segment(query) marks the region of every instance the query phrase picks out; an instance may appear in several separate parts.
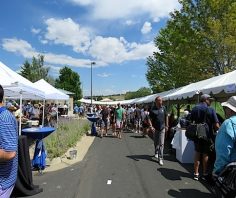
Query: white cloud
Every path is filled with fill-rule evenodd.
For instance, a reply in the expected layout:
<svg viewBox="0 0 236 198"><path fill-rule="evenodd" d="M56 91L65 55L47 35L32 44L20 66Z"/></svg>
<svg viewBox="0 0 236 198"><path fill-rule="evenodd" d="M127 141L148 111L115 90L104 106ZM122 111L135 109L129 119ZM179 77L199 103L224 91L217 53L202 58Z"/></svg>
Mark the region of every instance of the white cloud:
<svg viewBox="0 0 236 198"><path fill-rule="evenodd" d="M94 90L94 95L105 95L103 96L115 94L118 92L116 90L112 89L98 89Z"/></svg>
<svg viewBox="0 0 236 198"><path fill-rule="evenodd" d="M91 37L88 29L87 28L83 28L78 24L74 22L71 18L63 19L57 19L51 18L44 21L47 26L47 31L45 35L45 39L52 41L56 44L61 44L69 46L73 46L72 47L75 52L84 52L89 48L90 44L90 37Z"/></svg>
<svg viewBox="0 0 236 198"><path fill-rule="evenodd" d="M40 42L43 44L48 44L48 40L40 39Z"/></svg>
<svg viewBox="0 0 236 198"><path fill-rule="evenodd" d="M55 64L71 66L79 67L90 68L90 66L91 60L87 59L77 59L67 55L61 54L61 55L50 53L46 53L44 54L45 58L45 62L52 63L50 64ZM100 61L96 61L96 65L93 67L98 67L105 66L106 64Z"/></svg>
<svg viewBox="0 0 236 198"><path fill-rule="evenodd" d="M62 67L58 67L53 65L45 65L45 66L50 68L50 72L49 70L51 76L52 75L54 77L58 77L60 73L60 69L62 69Z"/></svg>
<svg viewBox="0 0 236 198"><path fill-rule="evenodd" d="M94 1L92 0L70 0L71 2L76 4L83 5L89 5Z"/></svg>
<svg viewBox="0 0 236 198"><path fill-rule="evenodd" d="M131 26L137 23L138 22L136 22L132 20L126 20L125 23L126 25Z"/></svg>
<svg viewBox="0 0 236 198"><path fill-rule="evenodd" d="M138 16L148 15L149 17L155 21L158 21L160 18L167 17L172 10L180 8L180 5L177 0L142 0L128 0L130 1L124 0L115 1L107 0L69 0L72 2L81 6L88 6L88 8L92 8L90 13L88 14L91 15L96 19L105 19L109 20L114 19L127 19L134 18Z"/></svg>
<svg viewBox="0 0 236 198"><path fill-rule="evenodd" d="M89 52L93 57L99 60L103 60L103 61L111 63L114 62L120 62L124 61L120 58L123 57L124 57L126 52L124 44L118 39L113 37L110 37L104 38L100 36L98 36L92 41L91 46Z"/></svg>
<svg viewBox="0 0 236 198"><path fill-rule="evenodd" d="M7 51L21 54L23 57L28 58L34 56L35 56L36 52L33 48L27 41L19 39L19 40L15 38L8 39L6 38L7 39L2 39L2 45L3 49Z"/></svg>
<svg viewBox="0 0 236 198"><path fill-rule="evenodd" d="M90 63L94 60L84 59L77 59L67 55L59 54L37 52L27 41L14 38L12 39L3 39L2 42L2 46L4 50L22 55L23 57L31 59L33 56L37 56L39 54L43 54L45 62L50 64L65 65L79 67L86 67L90 68ZM97 67L106 66L106 63L105 63L101 61L96 61L96 65L93 67Z"/></svg>
<svg viewBox="0 0 236 198"><path fill-rule="evenodd" d="M118 38L112 37L104 37L100 36L92 37L93 34L91 30L82 27L71 19L70 18L62 20L51 18L46 20L47 30L45 38L57 44L61 44L71 46L75 52L84 54L92 56L95 59L104 63L120 63L124 61L133 60L143 59L152 54L154 49L153 43L140 44L136 43L130 43L123 37ZM41 39L41 42L46 43L46 40Z"/></svg>
<svg viewBox="0 0 236 198"><path fill-rule="evenodd" d="M134 60L145 59L145 58L153 53L153 51L156 51L154 44L151 42L144 44L133 43L129 43L122 37L119 39L113 37L109 37L105 38L100 36L97 36L92 42L89 51L90 55L94 58L101 61L109 63L120 63L125 61Z"/></svg>
<svg viewBox="0 0 236 198"><path fill-rule="evenodd" d="M42 31L40 29L32 28L31 31L33 34L38 34Z"/></svg>
<svg viewBox="0 0 236 198"><path fill-rule="evenodd" d="M45 57L45 62L50 63L48 64L66 65L78 67L90 67L91 60L96 62L95 68L96 67L106 66L110 63L121 63L125 61L134 60L144 59L155 51L157 50L152 41L144 44L132 43L127 42L123 37L119 39L112 37L108 37L106 38L98 36L92 42L88 52L94 59L93 60L87 59L80 59L74 58L70 56L62 54L44 53L45 52L36 51L27 41L19 39L14 38L8 39L2 39L2 45L3 49L7 51L16 53L21 55L26 58L31 58L39 54L43 54Z"/></svg>
<svg viewBox="0 0 236 198"><path fill-rule="evenodd" d="M100 73L102 74L97 74L97 76L104 78L110 77L112 75L108 73Z"/></svg>
<svg viewBox="0 0 236 198"><path fill-rule="evenodd" d="M150 22L145 22L143 25L142 29L141 30L142 34L147 34L148 33L152 30L152 26Z"/></svg>

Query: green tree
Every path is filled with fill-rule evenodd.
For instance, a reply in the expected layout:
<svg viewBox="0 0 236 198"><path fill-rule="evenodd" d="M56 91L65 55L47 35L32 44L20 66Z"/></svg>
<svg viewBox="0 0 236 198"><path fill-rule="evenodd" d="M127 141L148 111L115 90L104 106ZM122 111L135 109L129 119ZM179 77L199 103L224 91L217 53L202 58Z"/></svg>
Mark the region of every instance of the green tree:
<svg viewBox="0 0 236 198"><path fill-rule="evenodd" d="M59 73L60 73L59 77L56 79L55 83L55 87L63 89L75 93L74 98L74 100L77 100L82 98L82 94L80 78L79 74L73 71L68 67L67 68L66 66L62 68Z"/></svg>
<svg viewBox="0 0 236 198"><path fill-rule="evenodd" d="M142 97L146 96L151 94L151 89L149 88L143 87L138 90L133 92L126 92L125 96L124 96L126 100L131 99Z"/></svg>
<svg viewBox="0 0 236 198"><path fill-rule="evenodd" d="M95 96L97 101L100 101L104 98L101 96L96 96L98 97Z"/></svg>
<svg viewBox="0 0 236 198"><path fill-rule="evenodd" d="M182 5L181 10L171 13L171 17L166 26L160 31L158 36L154 40L155 44L158 49L152 56L148 57L147 62L147 70L146 77L154 93L175 88L213 76L227 72L235 69L236 40L236 11L236 4L234 0L179 0Z"/></svg>
<svg viewBox="0 0 236 198"><path fill-rule="evenodd" d="M37 58L33 57L32 59L32 63L28 63L30 62L27 60L25 62L21 67L21 70L20 75L21 75L26 78L32 82L35 82L41 79L45 79L47 82L49 78L48 74L50 69L51 68L44 66L44 56L39 54Z"/></svg>

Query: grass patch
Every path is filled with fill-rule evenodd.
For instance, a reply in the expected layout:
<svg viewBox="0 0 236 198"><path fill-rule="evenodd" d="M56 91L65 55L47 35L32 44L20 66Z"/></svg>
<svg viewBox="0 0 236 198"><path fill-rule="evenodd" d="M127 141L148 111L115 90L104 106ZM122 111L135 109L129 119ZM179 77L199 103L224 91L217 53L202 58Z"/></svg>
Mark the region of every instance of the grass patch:
<svg viewBox="0 0 236 198"><path fill-rule="evenodd" d="M53 158L62 156L69 148L74 147L84 134L86 134L90 127L89 123L88 121L84 119L74 120L64 120L59 120L58 129L44 140L45 143L47 151L47 156L49 159L53 159Z"/></svg>

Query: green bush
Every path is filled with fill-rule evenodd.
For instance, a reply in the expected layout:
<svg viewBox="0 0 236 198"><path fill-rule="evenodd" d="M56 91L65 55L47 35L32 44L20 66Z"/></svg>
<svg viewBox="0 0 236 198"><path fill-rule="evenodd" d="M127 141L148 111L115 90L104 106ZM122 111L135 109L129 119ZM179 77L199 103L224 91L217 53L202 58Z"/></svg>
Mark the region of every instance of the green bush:
<svg viewBox="0 0 236 198"><path fill-rule="evenodd" d="M68 149L76 145L76 144L84 134L86 134L89 129L90 128L89 123L87 120L83 120L79 119L81 120L60 120L58 126L57 130L45 139L45 144L47 151L47 155L49 159L62 156Z"/></svg>

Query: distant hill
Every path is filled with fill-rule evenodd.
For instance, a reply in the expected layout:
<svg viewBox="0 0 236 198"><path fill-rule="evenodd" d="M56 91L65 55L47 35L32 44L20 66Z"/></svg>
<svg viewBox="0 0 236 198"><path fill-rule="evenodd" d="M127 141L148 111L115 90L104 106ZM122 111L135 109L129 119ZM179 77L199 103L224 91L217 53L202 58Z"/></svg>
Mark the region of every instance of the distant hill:
<svg viewBox="0 0 236 198"><path fill-rule="evenodd" d="M118 94L120 95L115 95L105 96L112 99L113 100L118 100L116 101L120 100L124 100L125 95L123 94Z"/></svg>
<svg viewBox="0 0 236 198"><path fill-rule="evenodd" d="M93 96L93 99L97 100L95 99L101 100L101 98L104 99L105 98L109 98L115 101L124 100L125 94L117 94L115 95L98 96ZM84 97L89 99L91 97Z"/></svg>

